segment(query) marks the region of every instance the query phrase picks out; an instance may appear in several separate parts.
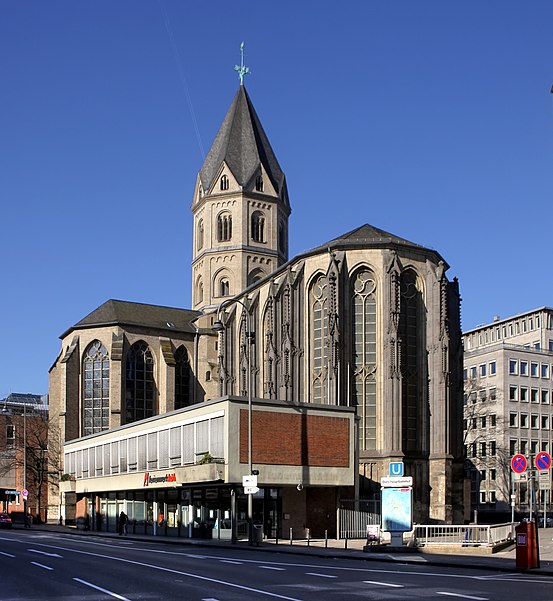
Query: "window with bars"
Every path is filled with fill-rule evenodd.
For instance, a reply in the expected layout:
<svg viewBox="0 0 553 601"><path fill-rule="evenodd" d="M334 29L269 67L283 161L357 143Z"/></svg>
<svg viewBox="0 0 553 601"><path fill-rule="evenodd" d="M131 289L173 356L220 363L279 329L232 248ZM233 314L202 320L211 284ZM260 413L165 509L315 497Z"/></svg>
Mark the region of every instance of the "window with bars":
<svg viewBox="0 0 553 601"><path fill-rule="evenodd" d="M126 423L142 420L154 415L155 392L154 371L154 361L153 356L147 344L143 341L139 341L130 348L126 361Z"/></svg>
<svg viewBox="0 0 553 601"><path fill-rule="evenodd" d="M87 347L83 359L83 436L109 429L109 384L110 370L109 357L106 349L100 341L95 340Z"/></svg>
<svg viewBox="0 0 553 601"><path fill-rule="evenodd" d="M377 323L376 300L376 282L373 272L364 269L358 272L353 279L352 302L352 339L353 343L352 354L353 401L357 408L357 413L360 420L359 426L360 450L372 450L376 449L377 430L376 425L376 378L377 356Z"/></svg>
<svg viewBox="0 0 553 601"><path fill-rule="evenodd" d="M314 282L310 290L311 320L311 330L312 334L311 345L311 402L316 403L323 403L325 398L324 392L326 379L326 373L328 357L328 350L325 343L328 333L328 324L326 290L326 278L321 275Z"/></svg>

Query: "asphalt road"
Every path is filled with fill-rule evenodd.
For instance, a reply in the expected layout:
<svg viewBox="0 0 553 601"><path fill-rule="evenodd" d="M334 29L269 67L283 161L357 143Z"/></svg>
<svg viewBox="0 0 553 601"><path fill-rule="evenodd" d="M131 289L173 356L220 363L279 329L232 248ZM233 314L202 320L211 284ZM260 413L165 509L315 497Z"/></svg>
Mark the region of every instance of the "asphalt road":
<svg viewBox="0 0 553 601"><path fill-rule="evenodd" d="M0 601L102 601L111 599L130 600L241 601L263 599L278 599L294 601L319 601L349 599L391 600L416 599L442 599L503 600L513 598L549 601L553 598L553 577L536 574L485 571L461 566L440 567L424 564L409 564L334 558L325 558L275 553L267 554L254 549L198 548L183 547L128 539L105 539L98 537L77 537L60 533L16 530L0 532Z"/></svg>

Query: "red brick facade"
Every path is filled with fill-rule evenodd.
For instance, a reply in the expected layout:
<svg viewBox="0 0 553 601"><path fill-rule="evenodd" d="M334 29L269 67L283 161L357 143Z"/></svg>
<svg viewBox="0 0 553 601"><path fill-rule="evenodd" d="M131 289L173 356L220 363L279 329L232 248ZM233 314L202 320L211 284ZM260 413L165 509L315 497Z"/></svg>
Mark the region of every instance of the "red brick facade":
<svg viewBox="0 0 553 601"><path fill-rule="evenodd" d="M304 413L290 414L268 411L252 411L252 462L257 464L280 465L307 465L317 467L335 467L340 468L349 467L349 420L344 418L310 415ZM248 410L240 410L240 463L248 463Z"/></svg>

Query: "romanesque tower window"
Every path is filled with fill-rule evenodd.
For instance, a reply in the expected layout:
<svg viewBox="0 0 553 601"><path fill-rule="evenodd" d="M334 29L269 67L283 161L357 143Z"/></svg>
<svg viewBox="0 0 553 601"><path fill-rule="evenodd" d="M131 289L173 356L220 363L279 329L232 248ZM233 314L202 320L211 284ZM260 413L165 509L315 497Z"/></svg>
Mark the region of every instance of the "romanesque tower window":
<svg viewBox="0 0 553 601"><path fill-rule="evenodd" d="M190 384L191 378L189 357L186 349L184 346L180 346L175 353L175 359L176 363L175 368L175 409L179 409L187 406L191 404L191 397Z"/></svg>
<svg viewBox="0 0 553 601"><path fill-rule="evenodd" d="M203 219L199 219L197 226L196 236L196 248L198 251L202 249L204 242L204 224Z"/></svg>
<svg viewBox="0 0 553 601"><path fill-rule="evenodd" d="M287 252L286 251L286 235L284 222L281 220L279 221L278 230L278 240L279 250L283 253Z"/></svg>
<svg viewBox="0 0 553 601"><path fill-rule="evenodd" d="M230 283L228 279L229 278L221 278L220 282L219 283L219 296L226 297L226 296L230 296Z"/></svg>
<svg viewBox="0 0 553 601"><path fill-rule="evenodd" d="M204 294L204 288L202 280L200 276L197 281L196 288L196 304L203 302Z"/></svg>
<svg viewBox="0 0 553 601"><path fill-rule="evenodd" d="M143 341L139 341L132 346L128 353L126 361L125 422L128 423L148 418L154 416L155 387L154 376L154 361L153 356L147 344Z"/></svg>
<svg viewBox="0 0 553 601"><path fill-rule="evenodd" d="M109 429L109 388L110 368L109 357L106 349L99 340L95 340L86 349L83 360L83 436Z"/></svg>
<svg viewBox="0 0 553 601"><path fill-rule="evenodd" d="M325 399L325 384L327 376L328 362L328 348L325 343L328 336L327 302L326 295L326 278L321 275L316 280L311 287L310 292L310 299L311 317L310 315L312 337L311 342L311 402L316 403L323 403Z"/></svg>
<svg viewBox="0 0 553 601"><path fill-rule="evenodd" d="M232 234L232 216L228 213L223 213L218 216L217 225L218 241L222 242L231 240Z"/></svg>
<svg viewBox="0 0 553 601"><path fill-rule="evenodd" d="M264 186L263 177L260 175L258 175L256 179L255 186L255 190L259 192L263 192L264 188Z"/></svg>
<svg viewBox="0 0 553 601"><path fill-rule="evenodd" d="M224 175L223 175L220 180L220 190L223 191L227 191L229 188L229 180L228 176Z"/></svg>
<svg viewBox="0 0 553 601"><path fill-rule="evenodd" d="M376 450L376 381L377 347L376 285L374 275L371 271L364 269L357 273L353 279L352 302L352 381L352 400L357 409L357 413L359 420L359 428L360 450Z"/></svg>
<svg viewBox="0 0 553 601"><path fill-rule="evenodd" d="M421 294L417 287L416 274L411 271L405 271L401 277L401 298L400 327L402 391L402 438L404 451L413 451L417 450L422 439L419 429L420 425L420 402L422 402L422 388L420 383L419 346L420 315L422 301Z"/></svg>
<svg viewBox="0 0 553 601"><path fill-rule="evenodd" d="M254 242L265 242L265 218L264 214L260 211L254 211L251 216L251 237Z"/></svg>

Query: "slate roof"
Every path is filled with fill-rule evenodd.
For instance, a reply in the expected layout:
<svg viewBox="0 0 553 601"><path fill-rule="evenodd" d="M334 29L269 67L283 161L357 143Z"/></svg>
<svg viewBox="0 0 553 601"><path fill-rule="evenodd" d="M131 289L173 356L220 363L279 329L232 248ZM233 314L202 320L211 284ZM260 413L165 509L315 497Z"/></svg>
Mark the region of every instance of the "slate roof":
<svg viewBox="0 0 553 601"><path fill-rule="evenodd" d="M305 254L314 254L328 249L364 247L373 247L402 246L434 254L443 260L441 256L434 250L412 242L380 229L368 224L365 224L353 230L321 245L313 249Z"/></svg>
<svg viewBox="0 0 553 601"><path fill-rule="evenodd" d="M197 311L110 299L86 316L61 336L62 338L74 329L118 325L137 326L162 330L196 333L191 321L201 313Z"/></svg>
<svg viewBox="0 0 553 601"><path fill-rule="evenodd" d="M278 195L285 188L285 178L245 87L241 84L236 94L200 171L200 178L204 190L210 189L223 161L225 161L241 186L245 186L251 179L258 167L262 163Z"/></svg>

